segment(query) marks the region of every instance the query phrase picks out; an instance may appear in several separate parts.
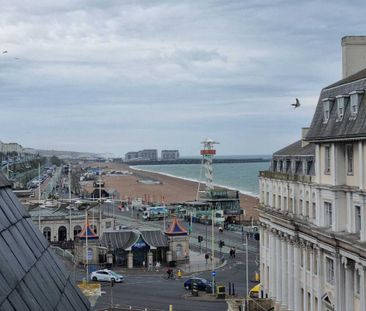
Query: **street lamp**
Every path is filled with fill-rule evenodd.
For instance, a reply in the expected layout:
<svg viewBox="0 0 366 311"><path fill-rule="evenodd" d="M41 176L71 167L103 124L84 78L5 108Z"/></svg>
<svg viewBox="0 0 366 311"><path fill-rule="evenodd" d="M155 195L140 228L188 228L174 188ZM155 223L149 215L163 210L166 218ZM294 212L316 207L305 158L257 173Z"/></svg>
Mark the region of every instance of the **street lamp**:
<svg viewBox="0 0 366 311"><path fill-rule="evenodd" d="M108 216L110 216L109 208L111 205L112 209L112 213L113 223L112 225L113 227L112 227L114 231L114 210L113 201L113 200L108 199L104 202L108 204Z"/></svg>
<svg viewBox="0 0 366 311"><path fill-rule="evenodd" d="M85 226L86 230L85 243L85 259L86 277L86 282L88 282L88 276L89 278L88 270L89 272L88 265L88 210L94 207L92 206L94 205L89 205L85 207Z"/></svg>
<svg viewBox="0 0 366 311"><path fill-rule="evenodd" d="M212 294L214 294L215 282L215 270L214 253L214 221L215 223L214 216L214 209L212 205L211 213L212 213L211 217L212 221L212 253L211 257L212 269Z"/></svg>
<svg viewBox="0 0 366 311"><path fill-rule="evenodd" d="M243 240L245 234L245 243L243 243L243 247L245 244L246 260L246 299L248 298L249 290L249 284L248 267L248 234L246 231L244 235L244 227L242 227L242 238Z"/></svg>

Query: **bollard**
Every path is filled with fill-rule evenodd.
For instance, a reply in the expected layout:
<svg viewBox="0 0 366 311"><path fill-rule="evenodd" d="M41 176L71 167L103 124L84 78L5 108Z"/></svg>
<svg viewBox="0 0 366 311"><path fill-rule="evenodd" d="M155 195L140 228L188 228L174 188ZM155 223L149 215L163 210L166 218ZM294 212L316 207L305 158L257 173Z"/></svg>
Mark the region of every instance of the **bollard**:
<svg viewBox="0 0 366 311"><path fill-rule="evenodd" d="M169 305L169 311L173 311L173 305Z"/></svg>
<svg viewBox="0 0 366 311"><path fill-rule="evenodd" d="M229 282L229 287L228 285L229 289L229 296L231 296L231 282Z"/></svg>
<svg viewBox="0 0 366 311"><path fill-rule="evenodd" d="M255 281L258 282L260 281L259 273L256 271L255 274Z"/></svg>
<svg viewBox="0 0 366 311"><path fill-rule="evenodd" d="M232 295L235 296L235 287L233 282L232 285Z"/></svg>

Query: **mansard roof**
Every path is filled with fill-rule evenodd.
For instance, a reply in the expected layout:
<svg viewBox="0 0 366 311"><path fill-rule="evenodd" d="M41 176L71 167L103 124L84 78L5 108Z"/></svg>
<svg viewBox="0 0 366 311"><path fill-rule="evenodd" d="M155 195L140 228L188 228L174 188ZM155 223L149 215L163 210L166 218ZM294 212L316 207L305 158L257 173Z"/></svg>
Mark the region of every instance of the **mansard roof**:
<svg viewBox="0 0 366 311"><path fill-rule="evenodd" d="M306 140L311 141L320 141L343 140L351 139L366 138L366 98L363 94L361 100L356 117L351 118L350 105L349 101L345 105L343 118L339 122L336 101L330 105L329 119L325 124L323 116L324 115L323 100L330 98L335 99L337 96L348 95L352 92L357 91L366 91L366 68L357 73L339 81L327 87L322 90L319 99Z"/></svg>
<svg viewBox="0 0 366 311"><path fill-rule="evenodd" d="M294 143L291 144L286 147L279 150L272 155L277 156L315 156L315 144L309 142L306 146L302 147L302 140L299 140Z"/></svg>
<svg viewBox="0 0 366 311"><path fill-rule="evenodd" d="M0 295L0 310L90 310L89 302L77 287L73 283L70 272L69 273L54 253L49 244L40 231L33 223L30 217L9 187L10 184L0 172L0 282L1 286Z"/></svg>

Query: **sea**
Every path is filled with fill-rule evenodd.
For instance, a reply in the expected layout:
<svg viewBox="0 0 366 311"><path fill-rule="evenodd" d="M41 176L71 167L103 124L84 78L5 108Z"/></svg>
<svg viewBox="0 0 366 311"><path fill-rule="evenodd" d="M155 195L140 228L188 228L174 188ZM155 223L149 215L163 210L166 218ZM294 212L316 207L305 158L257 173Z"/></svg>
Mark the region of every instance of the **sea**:
<svg viewBox="0 0 366 311"><path fill-rule="evenodd" d="M248 156L245 158L259 158L268 159L268 162L246 163L221 163L213 164L214 177L213 181L215 185L224 187L230 189L237 190L244 194L258 197L259 191L258 177L259 171L268 170L270 164L269 160L270 156ZM202 165L198 164L170 164L168 165L143 165L133 166L134 169L160 173L166 175L194 181L199 181L201 172Z"/></svg>

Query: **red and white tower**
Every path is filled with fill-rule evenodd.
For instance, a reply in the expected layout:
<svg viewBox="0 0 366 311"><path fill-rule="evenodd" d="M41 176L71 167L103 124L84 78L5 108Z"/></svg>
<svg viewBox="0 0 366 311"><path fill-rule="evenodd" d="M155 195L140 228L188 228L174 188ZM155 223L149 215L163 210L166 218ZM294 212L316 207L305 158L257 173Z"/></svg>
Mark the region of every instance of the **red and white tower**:
<svg viewBox="0 0 366 311"><path fill-rule="evenodd" d="M202 198L201 194L205 194L205 198L209 198L207 197L210 196L210 192L214 189L213 182L213 158L216 153L216 150L214 149L214 145L219 143L214 141L211 139L206 139L205 141L201 142L203 145L203 149L199 152L202 156L202 163L200 177L200 181L198 185L197 196L196 200L197 199L198 201L201 196ZM202 178L202 173L204 170L204 174L205 180L204 178L205 186L206 184L205 190L200 190L200 186Z"/></svg>

